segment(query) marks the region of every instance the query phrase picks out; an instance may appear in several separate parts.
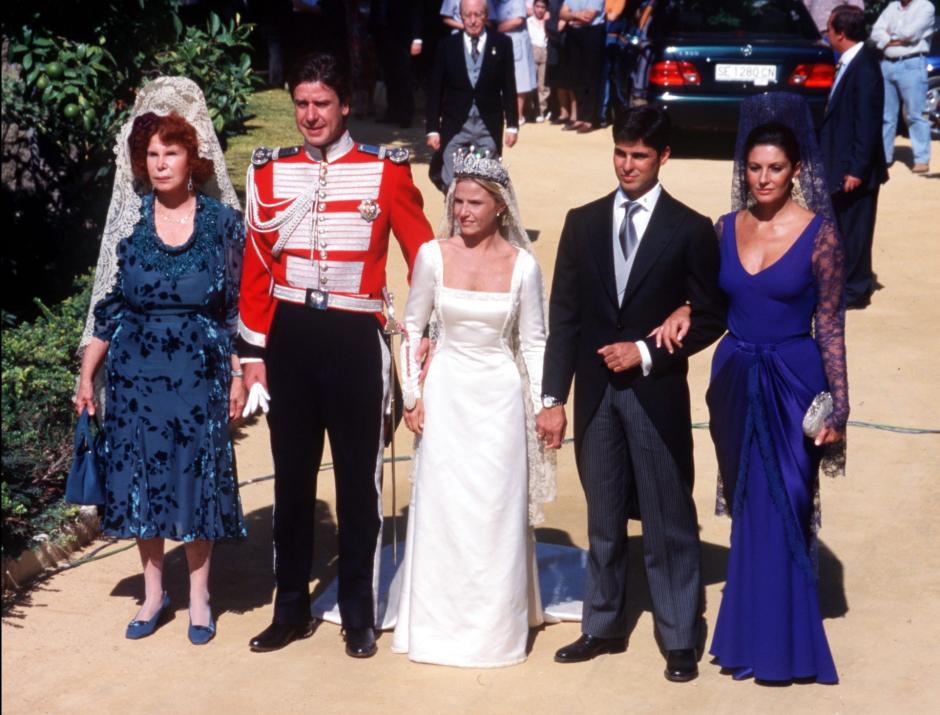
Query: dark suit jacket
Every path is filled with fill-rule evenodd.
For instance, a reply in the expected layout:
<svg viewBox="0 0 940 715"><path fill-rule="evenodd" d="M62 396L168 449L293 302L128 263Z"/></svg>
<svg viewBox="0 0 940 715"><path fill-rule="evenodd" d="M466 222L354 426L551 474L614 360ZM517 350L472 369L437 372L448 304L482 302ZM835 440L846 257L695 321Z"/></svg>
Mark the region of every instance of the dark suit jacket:
<svg viewBox="0 0 940 715"><path fill-rule="evenodd" d="M882 132L884 105L884 82L876 52L866 46L862 48L847 67L828 103L820 129L820 144L826 169L830 193L835 194L842 190L844 176L850 175L861 179L863 189L871 190L887 180L886 162L883 145Z"/></svg>
<svg viewBox="0 0 940 715"><path fill-rule="evenodd" d="M581 440L608 384L618 390L632 388L678 463L691 480L693 472L689 393L686 380L688 356L713 343L725 330L726 300L718 285L719 249L712 222L662 191L642 239L627 284L622 305L617 306L612 241L613 204L615 193L568 212L558 249L549 307L549 334L544 358L543 393L567 400L573 376L577 383L574 408L574 432L576 455L580 452ZM651 375L644 377L640 367L621 373L610 372L596 350L614 342L642 340L685 300L692 306L692 326L682 348L671 354L655 347L655 341L647 340L653 362Z"/></svg>
<svg viewBox="0 0 940 715"><path fill-rule="evenodd" d="M489 29L482 49L483 57L481 71L475 87L471 84L466 66L463 33L455 33L442 40L439 46L428 90L426 132L440 132L442 150L464 124L475 101L483 121L498 148L502 149L503 119L509 127L518 127L515 75L512 41L507 36Z"/></svg>
<svg viewBox="0 0 940 715"><path fill-rule="evenodd" d="M370 4L369 27L370 34L379 42L386 42L392 45L403 47L410 47L412 41L422 37L423 28L422 5L416 0L404 3L399 0L371 0Z"/></svg>

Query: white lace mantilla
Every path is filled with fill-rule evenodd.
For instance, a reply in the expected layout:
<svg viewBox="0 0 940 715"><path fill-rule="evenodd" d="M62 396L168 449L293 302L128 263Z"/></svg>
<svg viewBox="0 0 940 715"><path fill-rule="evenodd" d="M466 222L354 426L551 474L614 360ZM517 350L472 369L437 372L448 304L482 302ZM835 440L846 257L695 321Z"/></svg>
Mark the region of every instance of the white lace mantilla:
<svg viewBox="0 0 940 715"><path fill-rule="evenodd" d="M223 153L210 118L203 93L196 83L186 77L159 77L142 87L138 92L131 115L118 132L114 149L115 157L115 176L112 196L101 241L90 306L79 348L80 353L91 340L94 326L94 308L114 286L118 269L116 251L119 242L129 236L140 218L141 196L136 192L128 144L128 140L135 118L150 111L162 116L175 112L188 121L196 130L199 144L199 156L213 161L215 175L201 187L201 191L240 211L240 204L227 172Z"/></svg>

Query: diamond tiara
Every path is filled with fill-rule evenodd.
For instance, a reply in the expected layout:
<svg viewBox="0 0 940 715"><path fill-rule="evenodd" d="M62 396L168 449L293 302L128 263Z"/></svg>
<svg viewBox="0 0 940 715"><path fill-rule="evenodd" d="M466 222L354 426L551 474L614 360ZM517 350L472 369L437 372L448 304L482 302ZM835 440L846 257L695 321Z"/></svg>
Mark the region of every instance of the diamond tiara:
<svg viewBox="0 0 940 715"><path fill-rule="evenodd" d="M509 183L509 175L498 156L494 156L489 149L477 149L472 146L458 149L454 154L454 179L465 178L476 178L495 182L501 186L507 187Z"/></svg>

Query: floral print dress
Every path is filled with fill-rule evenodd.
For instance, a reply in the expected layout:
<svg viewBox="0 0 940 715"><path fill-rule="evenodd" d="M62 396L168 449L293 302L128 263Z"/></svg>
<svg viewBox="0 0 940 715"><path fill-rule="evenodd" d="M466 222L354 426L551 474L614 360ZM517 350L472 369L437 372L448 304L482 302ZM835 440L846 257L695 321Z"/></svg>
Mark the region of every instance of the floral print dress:
<svg viewBox="0 0 940 715"><path fill-rule="evenodd" d="M104 424L107 497L103 520L104 534L125 538L167 538L183 542L245 537L246 533L239 497L228 415L231 368L230 360L238 317L238 295L244 239L242 216L234 209L198 193L193 235L181 246L166 246L155 231L153 194L143 197L140 220L131 235L118 245L119 272L114 289L95 306L95 336L110 343L106 358L107 398Z"/></svg>

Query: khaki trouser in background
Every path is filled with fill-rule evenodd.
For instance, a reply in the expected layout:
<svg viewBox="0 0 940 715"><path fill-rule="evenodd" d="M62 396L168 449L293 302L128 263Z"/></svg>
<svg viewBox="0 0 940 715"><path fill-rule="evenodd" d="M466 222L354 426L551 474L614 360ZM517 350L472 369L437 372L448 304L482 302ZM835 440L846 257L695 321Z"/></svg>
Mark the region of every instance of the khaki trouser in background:
<svg viewBox="0 0 940 715"><path fill-rule="evenodd" d="M536 67L537 81L538 111L540 115L544 116L548 110L548 99L550 95L550 88L546 87L545 80L547 61L547 48L537 47L533 46L533 56Z"/></svg>

